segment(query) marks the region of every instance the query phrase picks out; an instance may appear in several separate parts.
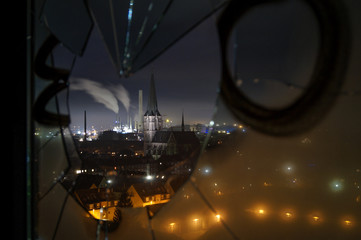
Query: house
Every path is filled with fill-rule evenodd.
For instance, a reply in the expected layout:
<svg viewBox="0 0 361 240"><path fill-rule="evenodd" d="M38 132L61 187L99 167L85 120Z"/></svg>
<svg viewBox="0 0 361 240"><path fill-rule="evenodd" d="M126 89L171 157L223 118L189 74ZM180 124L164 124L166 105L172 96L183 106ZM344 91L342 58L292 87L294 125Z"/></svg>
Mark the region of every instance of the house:
<svg viewBox="0 0 361 240"><path fill-rule="evenodd" d="M159 182L151 182L147 183L138 183L131 185L131 187L127 191L130 196L133 206L134 207L144 207L158 204L162 204L167 202L170 200L172 191L171 193L166 188L163 183Z"/></svg>

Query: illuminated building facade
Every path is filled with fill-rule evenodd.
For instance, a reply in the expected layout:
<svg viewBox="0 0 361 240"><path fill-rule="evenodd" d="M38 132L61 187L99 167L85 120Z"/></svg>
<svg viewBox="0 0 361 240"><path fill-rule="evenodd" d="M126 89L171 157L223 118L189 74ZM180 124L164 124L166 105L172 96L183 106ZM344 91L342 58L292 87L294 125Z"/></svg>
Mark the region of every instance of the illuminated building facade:
<svg viewBox="0 0 361 240"><path fill-rule="evenodd" d="M162 130L163 123L161 114L158 110L156 94L154 79L154 75L152 73L148 103L147 110L144 115L143 127L144 137L144 144L145 152L151 142L157 131Z"/></svg>
<svg viewBox="0 0 361 240"><path fill-rule="evenodd" d="M162 117L158 109L155 86L153 73L152 73L150 88L147 110L144 115L143 131L144 133L144 155L151 155L155 159L157 159L163 155L174 155L178 154L189 153L199 148L199 141L194 132L185 131L184 122L184 115L182 112L182 120L181 131L163 131L163 122Z"/></svg>

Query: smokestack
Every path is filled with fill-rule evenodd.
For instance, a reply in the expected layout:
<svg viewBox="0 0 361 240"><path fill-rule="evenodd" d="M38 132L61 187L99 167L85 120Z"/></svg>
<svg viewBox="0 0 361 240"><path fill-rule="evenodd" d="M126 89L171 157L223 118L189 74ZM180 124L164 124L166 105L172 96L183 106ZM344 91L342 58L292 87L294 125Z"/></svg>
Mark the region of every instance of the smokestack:
<svg viewBox="0 0 361 240"><path fill-rule="evenodd" d="M143 94L142 90L139 90L139 104L138 111L139 109L138 118L138 131L143 131L143 107L142 109L143 105Z"/></svg>
<svg viewBox="0 0 361 240"><path fill-rule="evenodd" d="M182 118L181 129L183 133L185 129L184 124L184 111L182 108Z"/></svg>
<svg viewBox="0 0 361 240"><path fill-rule="evenodd" d="M87 136L86 131L87 124L86 119L86 111L84 111L84 141L86 141L86 134Z"/></svg>

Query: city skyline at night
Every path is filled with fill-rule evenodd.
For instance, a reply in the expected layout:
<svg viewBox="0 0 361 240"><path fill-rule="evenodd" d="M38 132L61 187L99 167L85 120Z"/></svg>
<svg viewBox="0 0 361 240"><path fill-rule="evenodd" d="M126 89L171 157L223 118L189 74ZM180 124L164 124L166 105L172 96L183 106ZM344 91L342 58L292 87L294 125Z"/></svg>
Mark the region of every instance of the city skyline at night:
<svg viewBox="0 0 361 240"><path fill-rule="evenodd" d="M132 119L138 119L138 91L143 89L144 99L148 98L148 87L150 76L154 74L158 92L158 102L166 118L170 119L176 124L180 124L182 110L183 108L187 124L209 123L214 113L219 79L218 48L209 46L217 46L216 29L211 25L212 19L200 25L198 30L191 33L148 66L140 70L135 74L125 78L120 78L114 68L98 33L94 31L89 40L88 46L84 56L76 60L70 79L70 104L71 126L82 126L83 111L86 110L88 115L88 125L98 128L109 129L117 118L127 119L130 115ZM127 95L129 104L127 107L117 99L118 109L111 110L104 105L96 101L79 83L80 79L96 84L106 92L116 95L118 89ZM143 109L147 106L143 102Z"/></svg>

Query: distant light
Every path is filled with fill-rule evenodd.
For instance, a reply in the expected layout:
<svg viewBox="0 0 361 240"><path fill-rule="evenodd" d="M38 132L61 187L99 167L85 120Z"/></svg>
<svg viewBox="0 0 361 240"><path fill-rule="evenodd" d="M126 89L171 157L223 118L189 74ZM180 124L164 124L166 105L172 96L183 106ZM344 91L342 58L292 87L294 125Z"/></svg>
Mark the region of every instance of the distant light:
<svg viewBox="0 0 361 240"><path fill-rule="evenodd" d="M199 220L200 219L195 218L197 219L193 219L193 222L197 223Z"/></svg>
<svg viewBox="0 0 361 240"><path fill-rule="evenodd" d="M150 175L148 175L144 178L146 178L146 180L152 180L154 177Z"/></svg>
<svg viewBox="0 0 361 240"><path fill-rule="evenodd" d="M318 222L320 219L320 217L316 216L311 217L313 218L313 221Z"/></svg>
<svg viewBox="0 0 361 240"><path fill-rule="evenodd" d="M213 127L215 123L213 122L215 121L210 121L209 125L212 127L212 125Z"/></svg>
<svg viewBox="0 0 361 240"><path fill-rule="evenodd" d="M109 179L108 178L107 183L111 184L113 182L111 181L113 180Z"/></svg>
<svg viewBox="0 0 361 240"><path fill-rule="evenodd" d="M345 225L350 226L352 223L350 220L344 220Z"/></svg>
<svg viewBox="0 0 361 240"><path fill-rule="evenodd" d="M351 216L344 216L342 219L341 223L344 227L349 228L353 227L355 222L355 219Z"/></svg>
<svg viewBox="0 0 361 240"><path fill-rule="evenodd" d="M282 214L282 218L285 220L289 221L294 219L295 218L295 214L294 214L293 210L289 209L288 210L284 210Z"/></svg>
<svg viewBox="0 0 361 240"><path fill-rule="evenodd" d="M259 214L263 215L265 213L264 209L259 209L258 212Z"/></svg>
<svg viewBox="0 0 361 240"><path fill-rule="evenodd" d="M265 187L269 187L273 185L269 182L264 182L263 185Z"/></svg>
<svg viewBox="0 0 361 240"><path fill-rule="evenodd" d="M221 216L222 215L218 214L214 217L216 217L216 221L219 222L220 222Z"/></svg>
<svg viewBox="0 0 361 240"><path fill-rule="evenodd" d="M207 175L211 173L211 168L207 167L205 167L202 171L204 175Z"/></svg>
<svg viewBox="0 0 361 240"><path fill-rule="evenodd" d="M340 180L341 179L338 179L331 181L330 185L329 185L332 191L334 192L338 192L342 191L344 187L343 185L343 181L342 179Z"/></svg>
<svg viewBox="0 0 361 240"><path fill-rule="evenodd" d="M175 228L175 225L177 225L173 222L169 224L170 232L174 232Z"/></svg>
<svg viewBox="0 0 361 240"><path fill-rule="evenodd" d="M284 173L286 174L290 174L294 172L295 168L292 163L286 163L282 168Z"/></svg>

